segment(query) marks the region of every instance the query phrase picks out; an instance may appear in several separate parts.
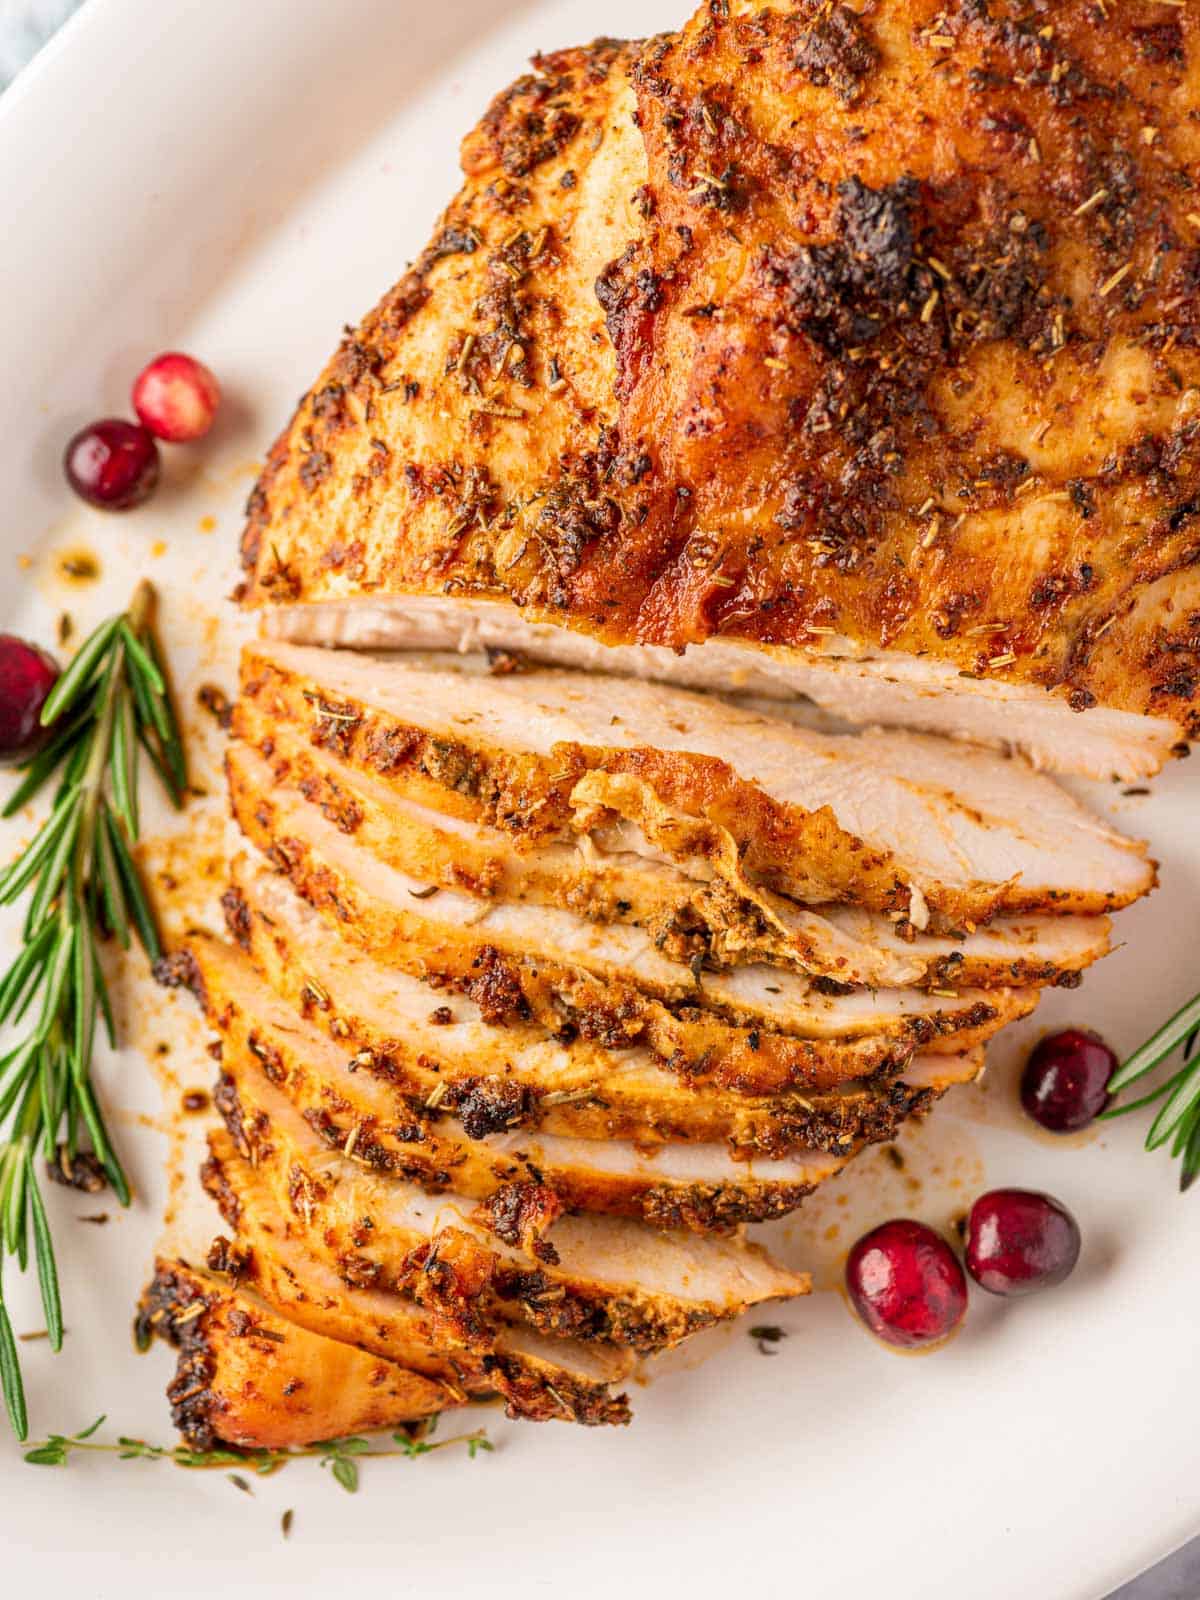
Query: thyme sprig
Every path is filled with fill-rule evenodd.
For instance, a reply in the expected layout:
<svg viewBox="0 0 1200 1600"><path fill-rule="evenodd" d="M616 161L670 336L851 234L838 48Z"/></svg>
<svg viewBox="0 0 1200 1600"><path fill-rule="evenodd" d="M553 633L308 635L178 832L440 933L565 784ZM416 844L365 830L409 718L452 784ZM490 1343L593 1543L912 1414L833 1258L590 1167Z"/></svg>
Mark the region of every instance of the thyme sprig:
<svg viewBox="0 0 1200 1600"><path fill-rule="evenodd" d="M1151 1092L1101 1113L1106 1120L1122 1116L1153 1103L1163 1101L1146 1135L1145 1148L1150 1151L1170 1143L1172 1157L1180 1160L1180 1189L1185 1192L1200 1174L1200 1056L1193 1055L1200 1024L1200 994L1196 995L1144 1042L1120 1067L1108 1084L1110 1093L1117 1094L1164 1064L1182 1044L1182 1060L1177 1070Z"/></svg>
<svg viewBox="0 0 1200 1600"><path fill-rule="evenodd" d="M290 1449L240 1451L223 1447L201 1452L184 1445L161 1446L122 1436L110 1443L94 1437L107 1418L101 1416L89 1427L74 1435L53 1434L25 1450L26 1463L43 1466L65 1466L73 1453L83 1451L114 1455L120 1460L165 1460L183 1469L240 1468L268 1477L295 1460L313 1458L329 1469L335 1481L349 1493L359 1490L359 1463L360 1459L415 1458L441 1449L464 1446L470 1459L495 1449L484 1429L429 1442L437 1418L418 1435L397 1431L391 1434L391 1445L379 1446L377 1437L351 1436Z"/></svg>
<svg viewBox="0 0 1200 1600"><path fill-rule="evenodd" d="M4 1301L3 1268L10 1258L26 1270L31 1235L49 1342L57 1352L63 1336L60 1289L49 1225L35 1170L39 1152L69 1182L81 1157L99 1165L122 1206L130 1203L129 1185L109 1137L90 1075L97 1021L102 1018L110 1043L117 1044L113 1010L98 956L99 941L111 934L127 949L134 933L152 961L162 953L154 917L131 850L139 834L138 751L144 749L174 805L183 804L187 780L183 748L150 624L153 590L142 582L126 611L97 626L56 682L41 711L42 725L53 730L46 745L22 764L23 777L0 814L9 818L57 777L52 809L31 842L0 875L0 906L30 894L21 950L0 981L0 1024L18 1024L29 1014L33 1023L0 1057L0 1384L13 1430L24 1440L28 1427L24 1392L11 1321Z"/></svg>

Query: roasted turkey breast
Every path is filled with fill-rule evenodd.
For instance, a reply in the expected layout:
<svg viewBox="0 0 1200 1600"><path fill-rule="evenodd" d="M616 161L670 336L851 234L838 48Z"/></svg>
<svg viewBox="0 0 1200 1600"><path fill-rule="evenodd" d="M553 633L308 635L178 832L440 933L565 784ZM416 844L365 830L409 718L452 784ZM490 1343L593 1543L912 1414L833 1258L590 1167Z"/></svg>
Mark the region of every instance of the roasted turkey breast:
<svg viewBox="0 0 1200 1600"><path fill-rule="evenodd" d="M1154 887L1155 863L1043 770L1144 776L1200 727L1200 421L1199 22L1191 6L1015 5L1006 0L708 0L677 34L541 56L463 142L464 184L417 263L342 345L272 450L249 506L241 599L262 613L262 637L244 650L226 765L231 814L245 844L230 864L223 932L196 930L157 970L200 1000L220 1064L204 1183L226 1222L204 1272L163 1259L143 1319L181 1347L175 1416L195 1440L294 1444L499 1393L512 1416L620 1424L630 1411L617 1387L643 1358L761 1303L804 1295L809 1279L747 1239L744 1224L778 1218L983 1068L985 1043L1053 984L1074 986L1110 946L1110 918Z"/></svg>
<svg viewBox="0 0 1200 1600"><path fill-rule="evenodd" d="M1200 165L1200 23L1191 7L1125 6L1098 20L1092 0L1064 0L1049 23L1001 0L879 0L874 6L714 0L675 34L636 48L604 44L550 56L497 100L464 145L465 184L419 263L343 344L277 444L253 499L243 547L248 604L272 609L271 627L294 638L398 644L456 642L481 606L492 643L578 664L583 648L625 670L815 699L853 720L899 723L1022 747L1043 765L1098 775L1146 775L1197 725L1196 505L1200 480L1195 173Z"/></svg>
<svg viewBox="0 0 1200 1600"><path fill-rule="evenodd" d="M173 1421L191 1447L206 1452L223 1443L245 1449L285 1449L299 1443L394 1427L462 1405L467 1396L458 1384L429 1377L345 1343L326 1338L285 1317L230 1277L198 1269L183 1260L162 1258L137 1312L140 1337L163 1337L180 1350L176 1374L168 1388Z"/></svg>

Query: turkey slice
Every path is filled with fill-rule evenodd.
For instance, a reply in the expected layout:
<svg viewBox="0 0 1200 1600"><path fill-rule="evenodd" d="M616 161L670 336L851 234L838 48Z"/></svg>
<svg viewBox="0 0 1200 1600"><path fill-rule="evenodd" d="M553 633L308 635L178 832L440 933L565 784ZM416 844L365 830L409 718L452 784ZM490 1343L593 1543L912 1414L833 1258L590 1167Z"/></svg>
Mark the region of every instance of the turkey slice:
<svg viewBox="0 0 1200 1600"><path fill-rule="evenodd" d="M1119 835L1024 761L919 735L884 733L827 735L714 698L642 681L551 671L492 677L412 667L396 660L262 643L243 656L243 693L264 698L269 714L298 721L311 739L382 772L413 764L428 778L539 828L563 803L584 769L630 772L646 781L664 802L723 822L735 835L759 881L809 903L848 900L882 911L902 910L920 928L926 904L941 919L982 921L999 911L1103 912L1133 901L1155 882L1143 845Z"/></svg>

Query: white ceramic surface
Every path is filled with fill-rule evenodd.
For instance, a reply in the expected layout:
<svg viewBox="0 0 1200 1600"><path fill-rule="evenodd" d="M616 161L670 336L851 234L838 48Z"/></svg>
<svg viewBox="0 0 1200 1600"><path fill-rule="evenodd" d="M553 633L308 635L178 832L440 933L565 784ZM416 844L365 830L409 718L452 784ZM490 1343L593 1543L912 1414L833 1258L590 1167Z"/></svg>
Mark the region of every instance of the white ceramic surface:
<svg viewBox="0 0 1200 1600"><path fill-rule="evenodd" d="M1094 1024L1125 1049L1200 982L1195 923L1200 860L1191 772L1179 764L1142 800L1092 787L1091 801L1152 841L1164 882L1152 901L1119 919L1122 948L1075 993L1052 995L1032 1022L996 1047L986 1090L965 1092L906 1144L905 1173L874 1154L809 1211L765 1234L789 1260L814 1261L825 1284L858 1226L907 1209L943 1224L984 1184L1020 1182L1058 1192L1081 1217L1086 1254L1064 1290L1013 1311L976 1295L964 1334L934 1358L897 1359L870 1342L829 1289L772 1316L790 1336L765 1359L741 1330L718 1332L650 1372L628 1432L511 1425L484 1411L498 1453L367 1464L359 1496L345 1496L314 1463L296 1464L243 1496L224 1476L95 1457L56 1472L30 1468L0 1434L0 1593L262 1593L374 1583L385 1593L602 1596L729 1595L1093 1600L1200 1528L1200 1461L1192 1415L1200 1198L1180 1199L1169 1163L1140 1153L1141 1119L1067 1146L1031 1136L1012 1110L1012 1071L1029 1038L1066 1019ZM122 600L143 571L163 590L163 628L186 703L202 680L232 685L236 624L219 602L234 580L239 507L268 440L338 336L415 254L454 183L457 139L532 50L678 22L683 0L411 3L407 0L93 0L0 103L0 190L6 209L0 384L0 625L48 638L63 609L81 626ZM39 1342L24 1345L34 1433L73 1429L107 1411L107 1429L167 1441L166 1354L133 1355L128 1317L160 1230L168 1143L157 1081L134 1051L104 1067L115 1124L139 1190L134 1210L99 1228L74 1219L112 1206L56 1190L50 1196L63 1258L68 1344L57 1359ZM57 472L62 441L88 415L127 408L127 384L143 358L168 345L197 351L219 371L231 396L217 434L203 450L172 453L166 487L146 509L121 520L76 510ZM136 977L127 991L127 1031L146 1047L166 1042L177 1091L209 1080L202 1033L186 1003L149 999ZM55 552L82 544L102 557L102 585L69 590L55 573ZM200 780L211 781L218 744L190 714ZM31 1286L9 1280L19 1329L42 1325ZM219 845L215 804L196 803L190 824ZM296 1512L290 1540L279 1531L284 1508Z"/></svg>

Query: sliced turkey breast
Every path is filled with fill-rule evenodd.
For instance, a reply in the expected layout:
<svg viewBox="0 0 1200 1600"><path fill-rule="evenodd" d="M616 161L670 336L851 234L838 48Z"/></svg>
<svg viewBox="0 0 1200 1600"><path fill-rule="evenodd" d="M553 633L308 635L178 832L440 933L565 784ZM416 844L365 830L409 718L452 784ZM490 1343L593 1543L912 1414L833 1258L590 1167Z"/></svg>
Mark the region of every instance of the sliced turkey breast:
<svg viewBox="0 0 1200 1600"><path fill-rule="evenodd" d="M227 758L233 811L244 832L328 920L387 965L449 982L478 1000L488 1021L530 1016L554 1028L584 1012L602 1016L610 1042L633 1043L653 1029L668 1007L715 1012L717 1019L814 1041L813 1053L799 1068L799 1081L812 1082L815 1064L847 1066L837 1043L872 1034L911 1045L936 1040L949 1049L977 1042L1036 1004L1037 991L1004 989L933 992L910 989L828 993L824 983L763 965L709 973L665 958L638 929L614 924L595 925L558 909L484 902L411 879L371 857L313 808L280 793L272 796L270 767L242 747L234 747ZM765 1059L738 1066L739 1086L766 1092L789 1086L782 1061ZM750 1056L768 1055L751 1044Z"/></svg>
<svg viewBox="0 0 1200 1600"><path fill-rule="evenodd" d="M982 921L999 911L1102 912L1130 902L1153 886L1154 874L1143 845L1123 838L1024 762L914 734L827 735L712 698L635 680L546 671L494 677L423 670L392 660L271 645L248 650L243 660L243 693L264 697L271 714L299 721L310 740L384 773L407 764L484 806L488 821L516 818L527 828L565 807L583 769L628 772L646 782L662 802L726 825L759 881L809 903L847 900L883 911L905 910L920 928L925 904L948 922ZM813 880L814 862L819 863L823 886Z"/></svg>
<svg viewBox="0 0 1200 1600"><path fill-rule="evenodd" d="M160 1337L179 1348L178 1366L167 1391L173 1422L191 1448L206 1453L223 1444L248 1451L299 1448L318 1441L396 1427L461 1405L466 1397L459 1386L419 1374L349 1344L327 1338L281 1316L256 1295L177 1259L160 1258L139 1306L138 1327L141 1338Z"/></svg>
<svg viewBox="0 0 1200 1600"><path fill-rule="evenodd" d="M886 986L957 981L988 985L1068 979L1108 951L1106 918L998 918L983 931L954 941L906 929L906 939L889 917L852 908L812 910L749 881L732 838L717 839L711 826L682 818L667 838L660 813L657 847L625 811L646 817L646 805L626 803L631 776L589 772L574 789L574 837L565 842L519 842L507 831L427 805L402 781L383 779L306 742L293 726L265 718L257 700L239 705L234 728L269 761L277 785L293 787L335 824L387 864L422 881L484 897L564 907L590 920L627 922L645 930L657 949L685 962L700 956L707 966L764 959L846 983Z"/></svg>
<svg viewBox="0 0 1200 1600"><path fill-rule="evenodd" d="M480 1326L472 1305L480 1290L475 1246L458 1251L455 1240L444 1241L436 1266L418 1282L422 1300L347 1285L294 1236L268 1185L240 1154L224 1130L210 1134L210 1156L201 1177L237 1239L232 1247L217 1245L209 1260L224 1261L277 1312L308 1329L429 1376L466 1395L503 1394L510 1415L537 1420L566 1420L587 1423L624 1423L630 1414L625 1396L613 1396L610 1390L633 1370L633 1352L611 1344L554 1338L515 1323L495 1330Z"/></svg>
<svg viewBox="0 0 1200 1600"><path fill-rule="evenodd" d="M625 1343L644 1353L674 1344L701 1327L734 1317L758 1302L806 1293L809 1280L776 1265L761 1248L735 1240L666 1233L626 1219L588 1214L563 1215L562 1201L551 1187L530 1181L506 1184L481 1205L449 1190L434 1195L355 1160L353 1131L342 1152L332 1150L261 1070L233 1070L236 1103L225 1090L221 1110L259 1175L270 1185L293 1230L349 1284L409 1294L449 1229L478 1243L486 1260L491 1316L523 1319L546 1334Z"/></svg>
<svg viewBox="0 0 1200 1600"><path fill-rule="evenodd" d="M1000 917L956 938L926 934L905 938L890 920L857 907L825 907L822 917L849 942L872 945L901 959L908 953L921 963L920 981L938 986L977 986L1042 984L1075 987L1085 969L1110 952L1111 922L1107 917L1037 915Z"/></svg>
<svg viewBox="0 0 1200 1600"><path fill-rule="evenodd" d="M918 1057L898 1083L853 1082L821 1095L749 1099L693 1091L642 1062L629 1064L651 1111L641 1127L629 1108L623 1123L624 1144L597 1129L591 1138L551 1136L520 1126L529 1085L512 1076L483 1077L469 1056L454 1069L444 1056L424 1059L422 1079L404 1069L403 1058L388 1050L351 1050L288 1009L229 948L198 936L192 942L193 981L220 1036L224 1073L239 1081L246 1065L288 1096L330 1149L350 1145L359 1159L429 1189L489 1198L497 1188L540 1174L572 1203L611 1213L628 1209L628 1182L642 1173L643 1182L663 1183L679 1170L730 1183L772 1181L807 1190L834 1169L818 1152L840 1159L866 1142L892 1137L903 1118L928 1106L937 1094L974 1071L967 1056ZM601 1172L626 1180L607 1196ZM589 1091L602 1101L607 1080L592 1078ZM628 1145L639 1148L646 1161L630 1165ZM667 1110L653 1110L654 1091L660 1090ZM566 1104L551 1093L551 1117ZM689 1116L688 1095L699 1103Z"/></svg>
<svg viewBox="0 0 1200 1600"><path fill-rule="evenodd" d="M698 955L710 966L759 957L845 982L891 984L913 982L925 969L901 944L885 950L847 936L820 914L748 881L733 841L707 824L682 819L673 831L670 854L651 843L643 827L621 816L621 807L645 818L645 797L626 798L632 778L589 772L571 796L580 816L567 840L519 843L510 832L430 806L410 793L414 785L380 779L325 750L309 746L297 728L264 716L259 702L243 701L234 719L237 733L268 759L277 784L294 788L365 848L401 871L428 882L488 898L564 907L590 920L624 922L643 929L657 948L684 962ZM660 811L656 829L661 847L665 823Z"/></svg>
<svg viewBox="0 0 1200 1600"><path fill-rule="evenodd" d="M687 1140L725 1144L739 1157L783 1155L825 1144L844 1133L850 1094L860 1079L849 1079L832 1089L768 1096L721 1088L669 1070L645 1047L612 1049L593 1041L557 1038L534 1024L489 1025L471 998L432 990L418 980L383 968L364 955L339 956L336 937L318 920L316 935L296 944L282 933L283 917L264 923L262 906L277 906L285 897L264 880L261 893L241 901L235 914L249 930L244 943L268 989L227 945L194 934L189 946L202 999L213 1022L227 1031L236 1015L293 1035L302 1018L322 1042L321 1061L332 1049L360 1075L377 1077L413 1115L456 1119L470 1138L522 1129L583 1139L628 1139L647 1144ZM906 1063L898 1061L870 1077L877 1098Z"/></svg>
<svg viewBox="0 0 1200 1600"><path fill-rule="evenodd" d="M714 637L679 651L655 644L619 644L548 621L533 620L511 602L470 596L410 593L366 596L283 606L264 614L264 631L271 637L298 644L376 651L490 650L548 665L658 681L690 689L753 695L783 702L806 701L851 724L898 726L1018 752L1037 769L1101 779L1139 780L1154 775L1175 750L1183 730L1175 720L1097 704L1081 716L1061 698L1037 686L984 677L965 678L956 667L919 655L884 649L862 654L846 636L824 635L803 648Z"/></svg>

